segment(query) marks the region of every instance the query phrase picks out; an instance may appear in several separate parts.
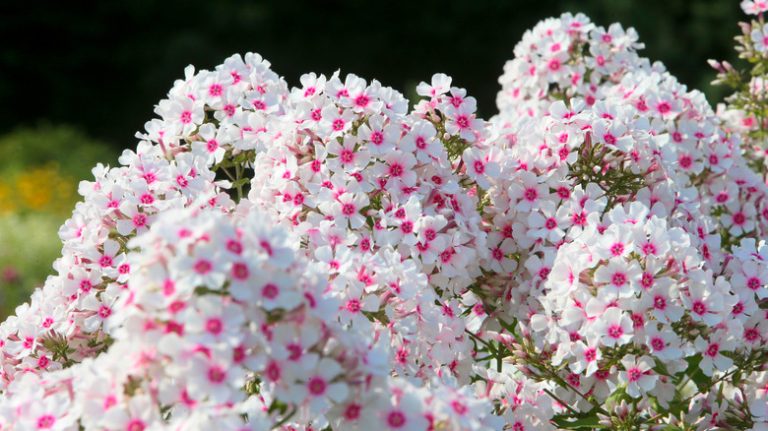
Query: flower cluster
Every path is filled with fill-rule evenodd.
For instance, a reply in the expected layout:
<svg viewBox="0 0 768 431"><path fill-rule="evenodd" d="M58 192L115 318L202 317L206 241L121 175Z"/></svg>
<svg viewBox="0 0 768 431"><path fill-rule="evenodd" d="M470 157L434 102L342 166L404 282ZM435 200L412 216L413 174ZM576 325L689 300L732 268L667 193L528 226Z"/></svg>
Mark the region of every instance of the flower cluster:
<svg viewBox="0 0 768 431"><path fill-rule="evenodd" d="M124 166L110 169L100 165L93 170L97 181L80 183L80 192L86 199L77 205L72 216L58 231L63 242L62 257L53 264L58 274L47 279L43 288L34 292L30 302L17 308L16 314L0 325L3 365L0 371L0 387L4 388L21 374L29 372L42 373L68 366L87 357L97 355L107 347L109 340L105 332L105 323L112 314L116 299L125 288L131 274L131 266L127 258L127 240L138 232L146 231L160 212L195 205L228 208L232 203L227 194L218 189L213 173L206 169L201 159L184 155L171 162L163 157L158 147L142 142L135 151L125 151L119 160Z"/></svg>
<svg viewBox="0 0 768 431"><path fill-rule="evenodd" d="M305 74L293 89L259 55L232 56L212 71L189 69L157 107L136 151L125 151L117 168L96 167L96 181L81 184L83 200L60 232L64 247L55 276L0 327L0 429L334 429L446 430L647 429L767 429L766 387L768 268L766 183L755 165L756 122L727 123L755 115L740 106L714 113L700 92L689 91L660 65L638 55L638 34L617 24L603 29L579 14L543 21L524 35L500 80L499 114L488 122L476 117L476 101L442 73L416 87L420 100L412 107L399 91L355 76ZM754 55L765 51L757 24L746 30ZM763 3L744 1L745 10L761 15Z"/></svg>
<svg viewBox="0 0 768 431"><path fill-rule="evenodd" d="M505 289L486 327L508 337L506 358L519 365L535 382L546 382L557 407L552 421L565 428L569 417L588 416L613 429L633 429L655 423L756 426L763 416L743 414L745 406L762 395L741 396L723 401L722 390L736 391L763 369L765 330L766 264L759 251L768 225L765 184L742 155L741 136L724 128L700 92L690 92L659 65L637 55L637 34L614 23L607 29L593 25L585 16L565 14L561 18L546 20L527 33L515 49L516 57L506 65L498 100L500 114L493 120L501 138L496 141L502 159L500 180L493 181L484 215L497 233L489 233L489 249L499 243L496 258L513 257L520 269L505 277L496 274L480 280L480 288ZM721 412L699 418L702 406L718 403ZM739 379L731 378L739 368Z"/></svg>
<svg viewBox="0 0 768 431"><path fill-rule="evenodd" d="M370 426L379 429L425 429L427 422L452 429L481 429L488 426L483 415L491 408L468 388L451 387L450 382L436 382L428 389L389 375L384 368L387 346L349 330L337 316L340 307L336 299L323 293L328 286L317 265L307 264L295 251L296 240L282 230L270 228L263 215L241 210L228 215L216 209L165 211L151 229L128 242L128 248L145 250L130 255L133 276L115 304L115 311L109 318L111 348L103 354L62 370L41 375L26 374L13 381L6 390L15 396L5 402L4 425L21 429L77 429L76 423L88 429L141 430L162 425L172 429L269 429L278 424L310 424L321 429L331 423L344 430Z"/></svg>

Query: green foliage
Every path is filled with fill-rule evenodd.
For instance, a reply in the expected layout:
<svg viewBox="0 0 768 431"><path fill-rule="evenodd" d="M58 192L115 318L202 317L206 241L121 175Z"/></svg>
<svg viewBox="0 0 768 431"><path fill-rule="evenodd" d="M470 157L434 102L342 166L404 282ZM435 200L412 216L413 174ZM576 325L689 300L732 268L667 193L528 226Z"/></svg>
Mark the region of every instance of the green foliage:
<svg viewBox="0 0 768 431"><path fill-rule="evenodd" d="M61 175L69 177L76 181L90 176L90 171L96 163L115 163L114 151L110 150L104 143L93 139L73 127L60 125L56 126L46 123L42 123L36 127L32 128L27 127L19 128L8 134L0 137L0 178L6 178L11 175L17 174L34 167L55 164L59 169Z"/></svg>
<svg viewBox="0 0 768 431"><path fill-rule="evenodd" d="M0 285L0 318L3 318L14 310L15 306L25 301L33 288L41 285L47 275L53 273L52 264L55 258L60 255L61 245L56 231L63 220L61 216L50 214L31 214L24 216L17 214L0 215Z"/></svg>
<svg viewBox="0 0 768 431"><path fill-rule="evenodd" d="M93 178L90 171L97 162L108 163L113 162L115 158L112 151L103 143L92 139L73 127L42 124L36 128L21 128L0 138L0 318L6 317L19 304L27 299L32 289L42 284L47 276L53 273L52 263L60 255L61 243L58 237L58 229L71 212L78 198L77 187L80 180Z"/></svg>

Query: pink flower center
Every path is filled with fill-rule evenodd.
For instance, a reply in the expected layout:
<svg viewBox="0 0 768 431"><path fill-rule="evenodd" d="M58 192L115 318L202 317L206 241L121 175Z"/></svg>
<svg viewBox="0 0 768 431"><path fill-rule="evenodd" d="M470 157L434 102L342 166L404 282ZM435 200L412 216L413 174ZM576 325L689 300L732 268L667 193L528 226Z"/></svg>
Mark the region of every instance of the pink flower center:
<svg viewBox="0 0 768 431"><path fill-rule="evenodd" d="M592 348L589 348L585 350L584 355L585 359L589 362L596 360L597 354L596 349Z"/></svg>
<svg viewBox="0 0 768 431"><path fill-rule="evenodd" d="M715 343L711 343L706 350L705 354L710 357L716 357L719 351L719 344Z"/></svg>
<svg viewBox="0 0 768 431"><path fill-rule="evenodd" d="M485 165L482 161L476 160L473 165L474 169L477 174L483 174L485 170Z"/></svg>
<svg viewBox="0 0 768 431"><path fill-rule="evenodd" d="M397 410L393 410L388 413L387 418L387 423L390 427L395 428L399 428L404 426L406 422L406 417L401 411Z"/></svg>
<svg viewBox="0 0 768 431"><path fill-rule="evenodd" d="M645 290L649 289L653 286L654 280L654 276L651 274L646 272L642 274L641 279L641 285Z"/></svg>
<svg viewBox="0 0 768 431"><path fill-rule="evenodd" d="M89 292L92 288L92 284L90 280L82 280L80 283L80 290L85 293Z"/></svg>
<svg viewBox="0 0 768 431"><path fill-rule="evenodd" d="M656 351L660 351L664 349L665 347L665 343L663 339L659 337L655 337L651 339L651 347Z"/></svg>
<svg viewBox="0 0 768 431"><path fill-rule="evenodd" d="M226 371L218 366L211 366L208 371L208 378L210 382L218 384L222 383L226 377Z"/></svg>
<svg viewBox="0 0 768 431"><path fill-rule="evenodd" d="M696 300L692 305L692 308L693 312L699 315L704 315L707 311L707 306L701 301Z"/></svg>
<svg viewBox="0 0 768 431"><path fill-rule="evenodd" d="M755 291L759 289L761 285L761 282L759 278L755 277L752 277L747 280L747 287L751 290Z"/></svg>
<svg viewBox="0 0 768 431"><path fill-rule="evenodd" d="M742 212L740 211L733 214L732 219L734 224L739 226L744 224L746 221L746 215Z"/></svg>
<svg viewBox="0 0 768 431"><path fill-rule="evenodd" d="M332 129L335 131L339 131L343 130L345 125L345 121L342 119L338 118L332 121Z"/></svg>
<svg viewBox="0 0 768 431"><path fill-rule="evenodd" d="M232 270L232 275L234 279L241 281L247 279L249 275L249 270L246 264L241 262L233 263Z"/></svg>
<svg viewBox="0 0 768 431"><path fill-rule="evenodd" d="M267 366L265 370L265 375L270 381L274 382L280 379L281 374L281 370L279 365L275 361L271 361Z"/></svg>
<svg viewBox="0 0 768 431"><path fill-rule="evenodd" d="M630 368L627 372L629 382L634 382L638 381L641 377L643 373L642 372L639 368Z"/></svg>
<svg viewBox="0 0 768 431"><path fill-rule="evenodd" d="M453 256L455 252L451 249L447 249L440 253L440 258L442 263L449 263L452 259Z"/></svg>
<svg viewBox="0 0 768 431"><path fill-rule="evenodd" d="M262 295L266 298L271 300L276 298L277 297L279 292L279 289L275 284L271 283L267 283L262 289Z"/></svg>
<svg viewBox="0 0 768 431"><path fill-rule="evenodd" d="M504 256L503 251L499 248L494 248L492 251L492 256L495 260L500 261L502 260Z"/></svg>
<svg viewBox="0 0 768 431"><path fill-rule="evenodd" d="M362 407L358 404L352 403L345 408L344 415L345 419L352 421L357 420L360 416L361 411Z"/></svg>
<svg viewBox="0 0 768 431"><path fill-rule="evenodd" d="M310 379L308 383L308 389L310 393L315 396L322 395L326 390L327 385L324 379L319 376L315 376Z"/></svg>
<svg viewBox="0 0 768 431"><path fill-rule="evenodd" d="M240 242L236 240L230 239L229 241L228 239L226 246L227 250L233 253L238 255L242 253L243 248L241 243Z"/></svg>
<svg viewBox="0 0 768 431"><path fill-rule="evenodd" d="M105 305L103 305L99 308L98 315L103 319L104 319L108 318L111 314L111 308Z"/></svg>
<svg viewBox="0 0 768 431"><path fill-rule="evenodd" d="M653 244L649 242L646 243L642 245L642 251L645 255L656 254L657 250L656 246Z"/></svg>
<svg viewBox="0 0 768 431"><path fill-rule="evenodd" d="M538 195L537 189L533 188L527 188L524 192L524 198L529 201L533 201L537 199Z"/></svg>
<svg viewBox="0 0 768 431"><path fill-rule="evenodd" d="M180 116L180 121L184 124L189 124L192 120L192 113L189 111L183 111Z"/></svg>
<svg viewBox="0 0 768 431"><path fill-rule="evenodd" d="M459 415L465 415L468 409L466 405L458 400L454 400L451 402L451 406L453 410L453 411Z"/></svg>
<svg viewBox="0 0 768 431"><path fill-rule="evenodd" d="M364 94L360 94L355 100L355 105L360 107L364 107L368 105L370 101L370 98Z"/></svg>
<svg viewBox="0 0 768 431"><path fill-rule="evenodd" d="M401 226L400 226L403 233L405 234L409 234L413 232L413 224L411 221L405 220L407 221L402 222Z"/></svg>
<svg viewBox="0 0 768 431"><path fill-rule="evenodd" d="M129 273L130 271L130 265L127 263L122 263L118 268L118 273L122 274L120 275L125 275Z"/></svg>
<svg viewBox="0 0 768 431"><path fill-rule="evenodd" d="M354 215L356 212L356 208L354 204L348 203L346 203L342 205L342 214L348 217Z"/></svg>
<svg viewBox="0 0 768 431"><path fill-rule="evenodd" d="M202 275L206 274L210 272L212 268L212 265L210 261L204 259L200 259L195 263L193 268L198 274Z"/></svg>
<svg viewBox="0 0 768 431"><path fill-rule="evenodd" d="M55 416L48 414L39 417L37 423L37 428L40 429L48 429L52 428L56 421L56 420Z"/></svg>
<svg viewBox="0 0 768 431"><path fill-rule="evenodd" d="M691 167L693 163L693 160L691 156L687 155L681 155L679 158L679 163L682 168L687 169Z"/></svg>
<svg viewBox="0 0 768 431"><path fill-rule="evenodd" d="M605 57L602 55L598 55L594 58L596 59L596 63L600 66L604 66L606 62Z"/></svg>
<svg viewBox="0 0 768 431"><path fill-rule="evenodd" d="M737 315L741 314L744 310L744 306L743 303L739 302L734 305L732 309L732 314Z"/></svg>
<svg viewBox="0 0 768 431"><path fill-rule="evenodd" d="M140 201L142 204L149 205L153 203L155 199L154 198L152 194L148 193L145 193L140 196Z"/></svg>
<svg viewBox="0 0 768 431"><path fill-rule="evenodd" d="M156 176L154 173L150 172L146 172L143 176L143 177L147 183L147 184L151 184L156 181Z"/></svg>
<svg viewBox="0 0 768 431"><path fill-rule="evenodd" d="M213 84L209 86L209 95L214 96L219 96L221 95L223 90L221 85L219 84Z"/></svg>
<svg viewBox="0 0 768 431"><path fill-rule="evenodd" d="M566 378L567 381L570 386L575 387L579 387L580 385L580 378L579 374L574 373L570 373Z"/></svg>
<svg viewBox="0 0 768 431"><path fill-rule="evenodd" d="M340 154L340 158L343 164L348 164L353 162L354 160L354 153L351 151L347 149L343 149Z"/></svg>
<svg viewBox="0 0 768 431"><path fill-rule="evenodd" d="M301 358L303 351L303 347L299 344L295 343L291 343L286 346L286 348L289 353L288 359L292 361L296 361Z"/></svg>
<svg viewBox="0 0 768 431"><path fill-rule="evenodd" d="M460 115L455 118L456 123L460 129L465 129L469 128L470 124L470 122L467 116L465 115Z"/></svg>
<svg viewBox="0 0 768 431"><path fill-rule="evenodd" d="M126 431L144 431L146 427L146 426L142 420L138 419L134 419L130 421L129 421L127 425L126 426Z"/></svg>
<svg viewBox="0 0 768 431"><path fill-rule="evenodd" d="M217 140L213 139L207 141L206 147L208 152L212 153L216 151L217 150L219 146Z"/></svg>
<svg viewBox="0 0 768 431"><path fill-rule="evenodd" d="M355 298L353 298L348 301L346 305L346 309L350 312L354 314L359 312L361 309L361 305L359 300Z"/></svg>
<svg viewBox="0 0 768 431"><path fill-rule="evenodd" d="M608 329L607 334L612 338L617 339L623 335L623 330L621 326L619 325L611 325Z"/></svg>
<svg viewBox="0 0 768 431"><path fill-rule="evenodd" d="M389 174L394 177L400 177L403 173L404 171L403 166L398 163L394 163L390 165L389 170Z"/></svg>
<svg viewBox="0 0 768 431"><path fill-rule="evenodd" d="M105 255L100 258L99 263L101 267L111 267L113 263L113 259L111 256Z"/></svg>
<svg viewBox="0 0 768 431"><path fill-rule="evenodd" d="M370 139L373 144L377 145L377 146L382 144L384 140L384 136L382 132L378 131L373 131L370 136Z"/></svg>
<svg viewBox="0 0 768 431"><path fill-rule="evenodd" d="M626 275L622 273L618 272L614 273L612 277L611 282L614 286L619 287L623 286L626 283L627 279Z"/></svg>
<svg viewBox="0 0 768 431"><path fill-rule="evenodd" d="M139 228L145 226L147 222L147 218L145 214L140 213L135 215L134 216L132 220L133 224L136 228Z"/></svg>
<svg viewBox="0 0 768 431"><path fill-rule="evenodd" d="M206 331L214 335L218 335L222 332L223 328L223 324L220 318L213 317L208 319L206 323Z"/></svg>

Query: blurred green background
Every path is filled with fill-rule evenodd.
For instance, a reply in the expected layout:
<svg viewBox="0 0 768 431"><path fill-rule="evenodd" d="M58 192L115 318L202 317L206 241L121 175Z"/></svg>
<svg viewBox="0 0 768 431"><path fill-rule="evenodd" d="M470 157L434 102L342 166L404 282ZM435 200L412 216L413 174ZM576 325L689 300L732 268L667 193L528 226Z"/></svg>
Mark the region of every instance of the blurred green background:
<svg viewBox="0 0 768 431"><path fill-rule="evenodd" d="M406 91L438 71L453 75L455 85L463 86L478 99L481 116L494 115L498 76L523 32L541 19L567 11L587 13L595 23L606 26L614 21L636 28L646 46L645 55L663 62L684 83L703 90L714 104L724 95L708 85L715 75L706 65L707 58L733 59L732 37L738 33L737 22L744 19L737 0L673 0L493 1L487 0L431 1L286 1L190 0L74 1L6 2L0 8L0 133L0 205L0 318L10 310L51 272L50 265L61 249L55 233L74 205L78 180L90 177L89 168L98 161L113 164L120 149L135 145L134 135L153 115L153 108L189 64L210 69L235 52L259 51L293 86L306 71L331 73L338 68Z"/></svg>

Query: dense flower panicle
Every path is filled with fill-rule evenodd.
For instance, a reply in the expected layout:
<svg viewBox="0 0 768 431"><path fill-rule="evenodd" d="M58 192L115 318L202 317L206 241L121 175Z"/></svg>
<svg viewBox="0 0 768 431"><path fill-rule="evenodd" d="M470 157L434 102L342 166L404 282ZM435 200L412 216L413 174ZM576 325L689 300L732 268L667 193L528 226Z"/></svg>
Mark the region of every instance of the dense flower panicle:
<svg viewBox="0 0 768 431"><path fill-rule="evenodd" d="M516 363L529 369L536 381L549 381L558 400L585 413L595 412L619 390L649 410L649 399L664 406L692 397L679 379L697 366L705 376L719 375L721 383L739 367L748 375L762 369L751 361L754 344L743 342L746 334L759 345L764 338L765 261L756 254L737 253L740 248L754 246L766 233L765 182L750 170L741 150L741 136L724 127L699 92L690 92L663 69L636 54L638 35L615 24L606 29L592 25L584 16L564 14L561 18L545 20L525 35L505 69L498 101L500 112L492 125L500 130L501 173L488 192L492 204L484 208L496 231L510 239L496 256L514 255L521 270L499 280L497 275L485 280L487 284L509 287L504 302L497 302L522 325L523 346ZM714 398L716 393L697 381L699 392ZM722 412L739 411L741 404L735 401ZM625 419L607 418L615 427ZM488 320L489 329L499 324Z"/></svg>
<svg viewBox="0 0 768 431"><path fill-rule="evenodd" d="M479 139L484 124L475 118L473 98L459 112L463 92L454 88L453 107L437 93L422 114L407 115L407 102L395 91L350 75L345 82L308 75L301 79L307 88L289 91L258 55L230 58L217 71L195 73L191 67L156 109L162 120L151 120L136 152L126 152L119 160L124 167L95 169L96 182L80 185L84 200L61 231L64 246L59 275L4 325L4 382L9 404L4 405L3 426L19 427L39 414L38 392L25 392L28 385L46 388L45 393L68 406L42 418L48 428L142 429L153 426L270 429L277 421L320 428L331 422L339 429L424 429L430 426L452 429L498 429L485 396L478 398L469 384L472 344L465 332L460 297L442 297L428 285L450 262L452 270L441 272L459 291L472 281L464 269L475 262L470 253L482 247L484 236L471 194L461 192L460 181L468 181L455 154L451 163L434 126L454 130L457 147ZM253 189L280 190L281 199L290 183L293 204L284 211L270 200L243 200L236 209L225 189L240 199L244 169L254 172ZM302 139L330 157L320 169L331 173L317 178L296 147ZM437 247L446 257L420 259L418 241ZM376 228L361 214L371 199L380 205ZM300 254L313 259L316 270L300 269L295 260ZM280 158L281 168L263 164L280 151L298 159ZM267 219L287 222L291 232L269 229ZM257 184L261 173L279 173L273 184ZM59 312L35 328L46 308ZM371 144L370 156L359 148L364 135ZM311 284L300 276L328 272L327 280L315 275ZM236 172L230 181L215 180L216 172L229 174ZM292 206L319 211L303 211L301 225ZM417 196L432 209L424 214ZM261 206L273 214L253 212ZM342 226L333 217L350 220ZM389 186L379 179L391 176Z"/></svg>
<svg viewBox="0 0 768 431"><path fill-rule="evenodd" d="M172 163L163 157L158 148L142 141L135 152L127 151L119 158L123 166L110 169L100 166L94 169L95 182L81 182L80 191L86 200L78 204L72 218L59 230L63 243L62 257L53 265L59 274L49 278L42 289L35 292L30 303L19 308L16 315L2 324L6 338L2 344L4 356L1 385L6 386L20 373L29 371L42 372L60 367L97 353L105 347L104 324L112 314L116 299L126 287L131 271L126 244L127 237L147 230L160 212L192 205L207 206L224 209L231 206L231 199L218 189L213 173L206 169L203 160L187 154Z"/></svg>
<svg viewBox="0 0 768 431"><path fill-rule="evenodd" d="M399 91L357 76L304 74L293 89L258 54L234 55L211 71L189 67L157 107L135 151L125 151L116 167L96 166L95 181L81 183L82 201L59 232L64 246L53 278L0 327L0 429L436 430L659 429L767 429L766 389L768 266L764 128L748 104L736 102L714 113L700 92L690 91L658 64L638 55L642 45L634 29L597 26L582 14L544 20L524 35L500 79L499 114L488 122L476 116L476 100L439 72L415 89L420 98L412 108ZM743 1L742 8L760 20L744 27L744 50L755 63L766 57L762 2ZM765 100L764 77L754 75L744 100ZM735 80L732 66L715 62L722 81Z"/></svg>
<svg viewBox="0 0 768 431"><path fill-rule="evenodd" d="M279 418L275 405L290 411L286 418L322 428L329 420L345 430L369 425L384 430L394 422L426 422L427 417L449 429L491 429L483 415L491 408L487 401L478 398L468 387L451 389L450 381L420 388L407 381L391 377L385 368L388 345L370 336L383 331L365 319L346 325L337 299L324 293L328 287L319 266L300 259L293 236L267 227L265 216L240 209L229 215L214 209L167 210L148 232L129 241L128 248L144 250L129 257L133 270L131 280L114 305L115 311L108 319L112 344L107 352L63 370L40 375L26 374L13 381L6 391L16 396L8 399L5 425L22 428L26 422L49 421L52 429L76 429L78 423L88 429L144 429L161 425L170 429L202 427L200 414L206 412L208 424L216 429L270 429ZM242 283L249 277L250 292L243 296Z"/></svg>
<svg viewBox="0 0 768 431"><path fill-rule="evenodd" d="M479 171L483 179L499 167L482 145L487 136L484 122L475 118L475 100L451 85L448 77L436 74L425 99L409 115L406 101L398 92L352 75L345 78L304 75L302 88L293 89L285 109L289 118L271 147L255 155L249 200L300 235L308 255L324 263L334 281L334 292L345 304L345 319L366 319L363 313L381 314L397 354L392 360L399 372L425 379L437 374L442 367L465 383L469 382L472 345L460 316L468 306L459 297L480 273L479 258L486 254L475 182ZM404 264L403 274L377 288L370 283L378 276L372 258L384 249L382 264L391 265ZM339 264L340 257L355 255L346 268ZM434 307L439 299L442 308Z"/></svg>

